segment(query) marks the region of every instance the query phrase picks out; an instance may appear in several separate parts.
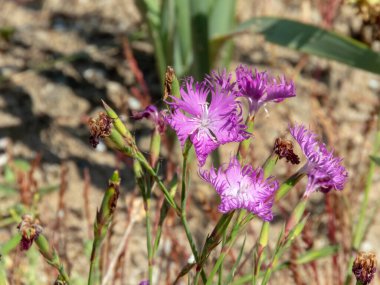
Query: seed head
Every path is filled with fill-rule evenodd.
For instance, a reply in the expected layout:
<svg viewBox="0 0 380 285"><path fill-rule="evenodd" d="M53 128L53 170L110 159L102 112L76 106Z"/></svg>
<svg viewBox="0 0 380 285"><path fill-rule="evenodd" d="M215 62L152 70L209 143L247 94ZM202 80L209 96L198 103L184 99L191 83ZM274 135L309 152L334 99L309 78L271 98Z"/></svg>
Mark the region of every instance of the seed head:
<svg viewBox="0 0 380 285"><path fill-rule="evenodd" d="M90 143L95 149L98 144L99 142L99 138L101 138L107 137L111 134L112 120L112 119L105 114L106 113L101 112L96 119L92 118L89 120L88 125L89 126L91 135L89 139Z"/></svg>
<svg viewBox="0 0 380 285"><path fill-rule="evenodd" d="M375 254L370 252L371 253L359 252L355 260L352 268L352 272L353 272L357 280L357 282L361 282L361 284L365 285L370 284L375 274L376 270L377 262Z"/></svg>
<svg viewBox="0 0 380 285"><path fill-rule="evenodd" d="M35 219L30 215L24 215L22 216L22 220L20 223L17 227L22 237L20 244L21 251L22 250L28 250L31 246L33 242L42 232L43 228L39 225L39 220Z"/></svg>
<svg viewBox="0 0 380 285"><path fill-rule="evenodd" d="M290 162L293 164L299 164L300 160L298 156L293 152L293 145L291 141L289 140L284 139L280 138L277 138L275 142L274 149L273 149L276 155L277 154L279 158L279 159L286 158L286 162Z"/></svg>

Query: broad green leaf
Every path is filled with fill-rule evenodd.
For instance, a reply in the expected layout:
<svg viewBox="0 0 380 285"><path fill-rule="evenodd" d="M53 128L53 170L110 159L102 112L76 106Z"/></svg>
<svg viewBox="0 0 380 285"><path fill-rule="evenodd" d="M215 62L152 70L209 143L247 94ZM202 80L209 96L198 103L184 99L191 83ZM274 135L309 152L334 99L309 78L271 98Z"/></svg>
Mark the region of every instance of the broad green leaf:
<svg viewBox="0 0 380 285"><path fill-rule="evenodd" d="M275 44L309 54L319 56L328 59L334 60L350 66L378 74L380 74L380 54L375 52L362 43L349 37L311 25L292 20L273 17L256 17L240 24L233 32L215 38L212 40L226 40L241 33L251 29L255 32L263 35L267 41Z"/></svg>

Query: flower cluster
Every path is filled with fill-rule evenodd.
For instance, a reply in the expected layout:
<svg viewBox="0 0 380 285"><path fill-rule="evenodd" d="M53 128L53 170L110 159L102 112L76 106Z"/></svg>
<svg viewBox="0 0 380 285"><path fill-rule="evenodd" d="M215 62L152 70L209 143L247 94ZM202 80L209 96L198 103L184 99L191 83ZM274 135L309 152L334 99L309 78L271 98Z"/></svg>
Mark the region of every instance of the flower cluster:
<svg viewBox="0 0 380 285"><path fill-rule="evenodd" d="M173 95L170 83L172 79L168 81L165 99L169 108L165 111L158 111L155 106L149 106L144 111L134 114L134 119L148 118L155 122L157 132L164 132L166 124L174 129L182 147L189 140L194 148L200 168L199 172L201 177L213 186L220 197L219 211L225 213L238 209L245 209L266 221L271 221L273 217L272 208L275 194L280 185L276 179L264 177L264 170L260 168L255 169L250 165L242 166L236 157L232 158L227 166L222 167L217 170L213 168L209 170L202 169L208 156L221 145L233 142L241 142L251 137L244 122L242 108L242 100L247 99L249 106L249 113L246 121L252 120L259 109L269 102L280 102L295 95L295 84L291 81L287 81L284 76L277 79L266 72L254 71L245 66L239 66L235 71L235 81L232 74L224 70L220 72L213 72L200 82L196 82L192 77L186 79L180 89L179 94ZM342 159L335 157L332 151L328 151L325 145L317 140L317 136L302 125L290 127L290 132L301 148L307 159L306 165L300 170L308 176L308 183L304 196L308 196L317 190L327 193L333 189L342 190L347 179L347 170L341 165ZM297 164L301 161L294 151L292 143L284 139L277 139L273 152L279 159L284 158L293 164ZM93 136L98 137L101 132L96 129Z"/></svg>
<svg viewBox="0 0 380 285"><path fill-rule="evenodd" d="M172 111L167 117L168 124L175 130L182 145L183 146L188 137L194 146L200 165L203 166L208 155L220 145L231 142L240 142L250 137L243 122L240 103L237 99L240 97L244 97L248 99L251 115L255 114L261 106L270 101L279 102L289 97L295 96L295 89L293 81L288 83L283 77L279 83L265 72L261 73L256 72L254 73L244 66L241 66L236 69L236 82L232 82L232 74L228 73L224 70L220 73L214 72L210 75L202 82L194 84L194 79L191 77L187 79L185 85L180 89L181 98L171 97L174 100L170 103Z"/></svg>
<svg viewBox="0 0 380 285"><path fill-rule="evenodd" d="M300 146L307 159L307 163L302 170L308 175L308 184L304 195L308 196L313 192L319 190L322 192L326 193L333 189L336 190L343 190L348 175L346 169L341 165L342 159L334 156L333 151L328 151L325 145L317 140L317 135L308 130L302 125L296 125L290 128L290 133L298 143Z"/></svg>

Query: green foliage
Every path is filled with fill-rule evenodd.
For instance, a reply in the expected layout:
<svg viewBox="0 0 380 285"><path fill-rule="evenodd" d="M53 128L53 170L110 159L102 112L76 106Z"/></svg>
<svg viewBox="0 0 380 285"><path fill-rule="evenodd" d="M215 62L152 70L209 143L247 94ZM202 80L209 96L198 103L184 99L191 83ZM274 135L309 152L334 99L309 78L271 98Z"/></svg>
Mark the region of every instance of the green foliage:
<svg viewBox="0 0 380 285"><path fill-rule="evenodd" d="M233 47L232 38L248 31L263 35L268 42L305 53L336 61L352 67L375 73L380 75L380 54L373 51L364 44L347 36L298 21L275 17L255 17L237 25L235 18L236 2L228 0L177 0L142 0L137 2L140 9L145 18L153 42L159 75L163 83L166 68L168 65L173 66L180 77L190 73L197 79L201 79L205 73L209 73L211 68L215 65L228 67L232 55Z"/></svg>
<svg viewBox="0 0 380 285"><path fill-rule="evenodd" d="M222 36L222 38L227 39L251 28L254 32L262 34L265 38L269 42L305 53L329 59L343 63L343 64L375 73L380 74L380 54L373 51L364 44L351 38L335 32L330 31L311 25L292 20L273 17L257 17L240 24L235 31L228 35Z"/></svg>
<svg viewBox="0 0 380 285"><path fill-rule="evenodd" d="M227 33L233 29L235 25L235 2L228 0L214 0L204 1L180 0L176 1L172 0L164 0L160 1L152 0L137 1L138 6L145 18L155 50L158 72L163 83L166 68L168 65L173 66L177 74L181 77L187 74L192 73L196 79L202 78L216 62L223 49L223 54L220 59L227 64L232 52L231 44L225 45L224 41L212 40L219 36Z"/></svg>

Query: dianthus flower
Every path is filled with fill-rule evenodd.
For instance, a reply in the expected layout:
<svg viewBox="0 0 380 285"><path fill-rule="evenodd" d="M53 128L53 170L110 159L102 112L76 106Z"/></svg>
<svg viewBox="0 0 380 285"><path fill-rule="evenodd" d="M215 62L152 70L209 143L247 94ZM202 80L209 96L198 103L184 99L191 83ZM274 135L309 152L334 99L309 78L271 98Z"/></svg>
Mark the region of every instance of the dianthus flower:
<svg viewBox="0 0 380 285"><path fill-rule="evenodd" d="M238 96L247 97L249 104L249 111L251 115L255 115L259 108L269 102L280 102L287 98L296 96L294 81L287 82L284 76L280 77L279 81L275 78L270 76L267 72L258 72L256 69L254 72L246 66L241 65L236 70L236 79L239 91Z"/></svg>
<svg viewBox="0 0 380 285"><path fill-rule="evenodd" d="M213 86L207 80L203 82L194 84L194 79L191 77L187 79L185 86L182 86L180 90L181 98L171 97L173 101L169 103L171 107L171 112L167 117L167 122L176 132L181 145L184 146L185 142L189 138L194 146L195 151L200 165L203 166L208 155L220 145L231 142L239 142L245 139L249 138L250 134L245 131L246 127L243 123L240 105L236 100L236 96L227 89Z"/></svg>
<svg viewBox="0 0 380 285"><path fill-rule="evenodd" d="M308 182L304 196L308 196L313 192L318 190L322 192L326 193L333 189L341 191L344 187L348 175L346 169L341 165L342 159L333 155L333 151L328 151L325 144L318 141L317 139L317 135L313 133L302 125L296 125L290 128L290 133L298 143L300 146L307 159L307 164L301 169L308 175Z"/></svg>
<svg viewBox="0 0 380 285"><path fill-rule="evenodd" d="M274 199L274 195L277 190L279 185L277 181L270 178L265 179L263 168L254 169L249 165L242 167L236 158L232 158L228 166L224 170L222 167L216 172L213 168L209 171L200 171L200 176L214 187L216 191L220 196L221 200L220 204L218 208L221 213L226 213L236 209L244 209L256 215L265 221L269 221L273 219L272 207Z"/></svg>
<svg viewBox="0 0 380 285"><path fill-rule="evenodd" d="M236 82L232 82L231 79L232 79L232 75L231 73L227 73L226 69L222 69L224 70L218 72L214 71L211 72L211 74L206 76L206 81L211 88L214 88L218 90L224 90L224 91L233 93L233 94L237 96L235 88Z"/></svg>
<svg viewBox="0 0 380 285"><path fill-rule="evenodd" d="M163 111L158 111L158 109L153 105L149 105L145 110L140 112L136 112L133 116L134 119L139 120L143 118L146 118L151 120L155 125L157 130L162 134L165 130L165 112Z"/></svg>

